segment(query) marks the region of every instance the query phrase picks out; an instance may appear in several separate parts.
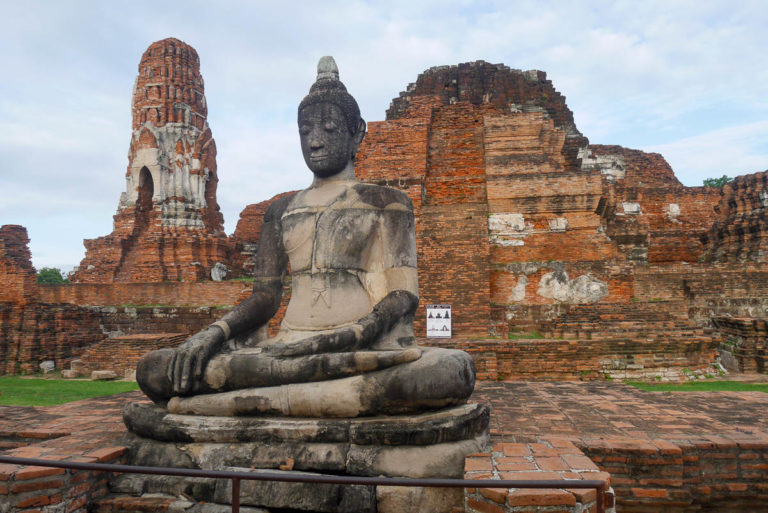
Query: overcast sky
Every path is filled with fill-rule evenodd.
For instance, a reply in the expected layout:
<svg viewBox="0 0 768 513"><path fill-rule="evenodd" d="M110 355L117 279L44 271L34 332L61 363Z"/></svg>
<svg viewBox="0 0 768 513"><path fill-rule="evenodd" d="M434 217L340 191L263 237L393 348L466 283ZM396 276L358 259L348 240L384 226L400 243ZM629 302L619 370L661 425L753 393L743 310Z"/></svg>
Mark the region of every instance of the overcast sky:
<svg viewBox="0 0 768 513"><path fill-rule="evenodd" d="M768 169L768 61L768 5L764 0L712 1L637 0L576 2L516 1L285 2L209 1L0 1L0 223L27 226L35 267L53 266L69 270L84 257L83 239L109 234L124 181L130 132L130 96L140 57L151 42L173 36L193 46L199 52L211 127L218 149L218 197L228 234L234 231L241 209L279 192L307 186L311 178L301 159L295 122L296 107L314 80L317 60L324 54L336 57L342 80L359 102L366 121L382 121L390 101L428 67L482 59L520 69L542 69L566 98L579 130L594 144L614 144L663 154L685 185L701 185L703 178L751 173Z"/></svg>

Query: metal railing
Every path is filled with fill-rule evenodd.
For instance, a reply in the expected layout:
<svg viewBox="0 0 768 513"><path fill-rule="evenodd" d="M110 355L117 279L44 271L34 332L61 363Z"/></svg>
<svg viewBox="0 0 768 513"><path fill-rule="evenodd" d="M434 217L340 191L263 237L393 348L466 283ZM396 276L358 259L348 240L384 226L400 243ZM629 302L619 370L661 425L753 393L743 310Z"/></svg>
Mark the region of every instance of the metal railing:
<svg viewBox="0 0 768 513"><path fill-rule="evenodd" d="M596 513L605 513L605 495L608 490L607 480L477 480L434 478L391 478L348 476L315 474L289 474L273 472L257 473L215 470L187 469L63 461L15 457L0 455L0 463L70 469L122 473L229 479L232 483L232 513L240 513L240 480L247 480L329 484L345 484L377 486L440 487L463 488L511 488L544 489L596 489Z"/></svg>

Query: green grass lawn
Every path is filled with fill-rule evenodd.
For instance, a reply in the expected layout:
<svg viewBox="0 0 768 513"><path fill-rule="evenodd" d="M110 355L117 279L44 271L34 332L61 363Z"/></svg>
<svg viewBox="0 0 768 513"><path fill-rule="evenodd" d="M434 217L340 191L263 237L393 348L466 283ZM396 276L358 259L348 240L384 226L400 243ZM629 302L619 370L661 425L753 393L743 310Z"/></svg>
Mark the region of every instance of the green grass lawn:
<svg viewBox="0 0 768 513"><path fill-rule="evenodd" d="M653 392L672 391L686 391L690 392L699 391L756 391L768 393L768 383L748 383L733 381L694 381L683 383L655 383L633 382L625 382L628 384L640 389Z"/></svg>
<svg viewBox="0 0 768 513"><path fill-rule="evenodd" d="M137 383L126 381L88 381L53 379L41 379L6 376L0 378L0 405L27 406L51 406L88 398L106 396L139 389Z"/></svg>

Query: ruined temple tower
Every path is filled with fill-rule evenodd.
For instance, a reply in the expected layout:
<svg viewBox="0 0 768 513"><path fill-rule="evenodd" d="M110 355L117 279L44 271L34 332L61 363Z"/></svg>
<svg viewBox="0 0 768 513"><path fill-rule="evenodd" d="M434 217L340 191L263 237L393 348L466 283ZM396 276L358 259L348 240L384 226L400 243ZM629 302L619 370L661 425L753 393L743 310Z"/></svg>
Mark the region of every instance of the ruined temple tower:
<svg viewBox="0 0 768 513"><path fill-rule="evenodd" d="M216 148L207 120L207 108L198 54L192 47L177 39L169 38L151 44L141 58L132 96L132 128L126 175L126 190L121 195L112 233L108 236L84 241L87 253L72 279L79 282L147 282L169 280L194 281L208 279L215 263L228 261L229 248L216 198L217 181Z"/></svg>

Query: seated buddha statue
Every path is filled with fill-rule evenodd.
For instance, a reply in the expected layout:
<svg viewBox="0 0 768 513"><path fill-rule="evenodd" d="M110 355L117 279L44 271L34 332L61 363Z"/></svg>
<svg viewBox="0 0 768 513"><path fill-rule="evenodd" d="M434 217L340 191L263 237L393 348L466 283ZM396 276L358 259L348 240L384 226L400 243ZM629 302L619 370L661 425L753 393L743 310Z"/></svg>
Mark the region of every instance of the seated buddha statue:
<svg viewBox="0 0 768 513"><path fill-rule="evenodd" d="M397 189L357 182L354 170L355 154L367 131L357 103L341 82L333 57L323 57L319 62L317 79L298 107L298 125L303 157L314 178L308 188L274 202L266 212L255 256L253 294L206 329L192 336L177 348L156 350L144 356L137 367L137 381L147 396L173 413L208 415L274 415L308 417L351 417L419 412L464 403L474 388L475 370L471 358L462 351L417 346L412 325L418 302L417 268L413 208L409 197ZM290 268L291 296L277 336L268 337L266 327L281 303L283 276Z"/></svg>

